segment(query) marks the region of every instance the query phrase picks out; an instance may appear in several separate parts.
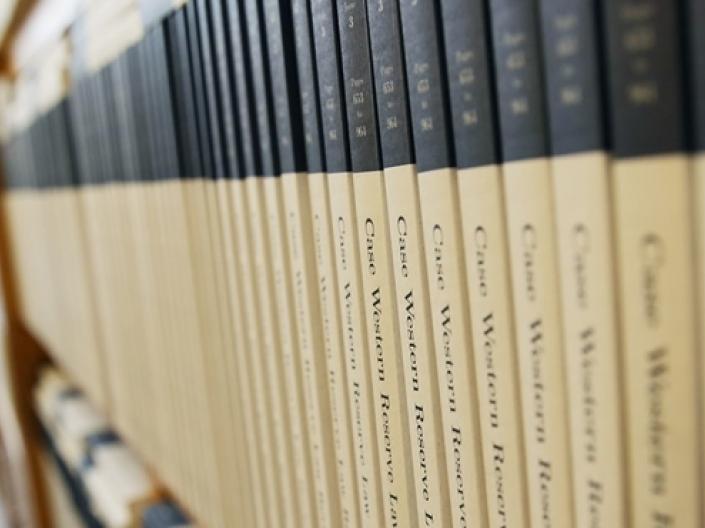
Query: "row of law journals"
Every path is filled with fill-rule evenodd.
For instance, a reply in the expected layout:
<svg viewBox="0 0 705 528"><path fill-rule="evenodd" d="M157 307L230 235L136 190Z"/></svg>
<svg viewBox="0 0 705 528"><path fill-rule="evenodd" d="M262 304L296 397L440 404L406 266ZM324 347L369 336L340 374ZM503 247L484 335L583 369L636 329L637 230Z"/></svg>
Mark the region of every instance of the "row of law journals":
<svg viewBox="0 0 705 528"><path fill-rule="evenodd" d="M191 0L132 32L117 29L150 10L119 0L100 31L85 22L72 35L73 51L51 71L72 73L64 91L40 111L27 110L35 100L18 82L8 99L4 142L5 206L25 323L201 524L216 527L660 527L699 528L705 516L705 0ZM98 67L80 67L80 56L110 56Z"/></svg>

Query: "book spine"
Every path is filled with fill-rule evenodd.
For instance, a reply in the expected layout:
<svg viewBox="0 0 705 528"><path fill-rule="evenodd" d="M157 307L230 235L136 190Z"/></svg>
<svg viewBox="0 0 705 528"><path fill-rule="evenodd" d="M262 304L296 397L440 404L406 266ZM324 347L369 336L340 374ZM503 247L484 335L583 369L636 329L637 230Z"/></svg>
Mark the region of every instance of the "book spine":
<svg viewBox="0 0 705 528"><path fill-rule="evenodd" d="M350 168L340 76L336 14L334 3L329 0L309 0L311 15L317 77L318 107L320 112L326 175L311 174L310 196L313 213L314 236L319 274L319 295L327 317L323 317L324 333L329 369L329 384L339 411L340 420L334 424L337 432L338 470L343 522L347 526L357 526L362 516L360 505L353 420L354 410L350 397L341 302L339 294L335 247L336 243L333 227L337 218L331 206L329 187L330 175L348 172Z"/></svg>
<svg viewBox="0 0 705 528"><path fill-rule="evenodd" d="M377 409L378 391L372 375L372 351L368 347L365 319L367 295L362 280L362 254L359 247L359 227L355 187L361 178L378 169L379 161L369 60L365 3L357 0L346 2L336 2L341 73L344 81L341 86L347 121L347 134L352 172L329 176L329 190L332 214L338 218L334 225L334 234L336 238L336 257L341 298L348 378L354 408L353 419L359 487L363 523L373 525L384 523L384 516L378 446L378 419Z"/></svg>
<svg viewBox="0 0 705 528"><path fill-rule="evenodd" d="M575 524L579 527L622 525L626 523L626 504L624 472L624 427L622 401L621 366L616 307L611 197L604 127L605 112L602 99L596 14L592 4L583 0L561 2L542 0L541 11L548 117L549 121L562 299L567 383L570 408Z"/></svg>
<svg viewBox="0 0 705 528"><path fill-rule="evenodd" d="M637 3L619 0L603 5L607 40L607 68L611 134L614 156L612 165L620 302L620 322L625 394L628 404L627 427L628 475L631 485L630 521L636 526L698 525L700 520L699 470L695 461L698 454L696 376L697 356L693 282L694 276L692 238L692 185L687 163L685 110L682 98L684 85L678 25L679 7L675 2L652 0Z"/></svg>
<svg viewBox="0 0 705 528"><path fill-rule="evenodd" d="M426 299L423 269L417 178L414 159L399 6L398 0L386 0L368 4L368 10L379 133L384 171L384 182L386 193L387 225L390 243L388 260L394 282L392 288L396 303L396 315L399 328L399 342L406 409L405 425L409 439L411 466L407 484L411 489L410 494L415 497L415 521L424 523L429 510L425 494L424 480L427 476L426 464L436 462L439 458L438 448L442 446L439 402L433 354L418 353L433 350L428 324L425 302L414 306L414 292L423 292L419 298ZM425 440L424 450L417 447L419 437ZM443 477L432 471L433 484ZM419 422L419 412L425 417L424 422ZM421 324L409 318L410 313L418 320ZM413 427L414 423L421 424L421 428ZM437 465L436 470L443 470L442 465Z"/></svg>
<svg viewBox="0 0 705 528"><path fill-rule="evenodd" d="M440 495L449 497L449 509L440 514L448 517L435 521L455 526L486 524L486 504L479 432L472 346L470 339L467 301L464 296L465 282L457 189L457 178L452 145L442 42L440 4L429 1L416 2L402 1L401 12L407 70L411 118L417 164L421 215L421 228L424 244L425 270L429 299L428 315L434 340L436 371L443 427L447 486Z"/></svg>
<svg viewBox="0 0 705 528"><path fill-rule="evenodd" d="M393 244L392 248L401 345L405 369L405 384L412 395L407 397L407 404L413 413L409 427L416 443L412 443L413 482L417 498L416 503L419 523L431 526L441 525L449 519L448 486L440 395L435 360L435 355L429 310L428 291L426 278L417 174L404 165L386 168L388 197L394 195L394 200L389 200L390 234Z"/></svg>
<svg viewBox="0 0 705 528"><path fill-rule="evenodd" d="M486 481L488 520L490 526L522 525L528 523L528 509L519 384L514 328L502 180L498 154L496 117L494 111L493 78L489 53L485 3L480 1L451 1L443 3L443 22L449 93L458 176L459 196L473 343L476 354L475 369Z"/></svg>
<svg viewBox="0 0 705 528"><path fill-rule="evenodd" d="M518 358L524 415L524 435L531 524L539 527L573 525L572 479L563 349L552 182L548 154L548 142L536 4L531 0L490 0L490 11L504 180Z"/></svg>
<svg viewBox="0 0 705 528"><path fill-rule="evenodd" d="M388 526L403 525L416 525L416 511L411 476L409 424L403 388L403 378L400 370L398 321L394 294L384 180L379 149L379 129L376 111L372 61L370 55L368 14L369 2L347 3L344 19L351 28L341 31L344 77L355 79L346 86L349 136L352 146L353 179L362 283L362 300L367 326L367 344L369 352L376 426L382 496L382 511ZM376 23L380 5L370 14L369 23ZM400 36L397 23L396 38L399 46Z"/></svg>
<svg viewBox="0 0 705 528"><path fill-rule="evenodd" d="M691 168L693 176L694 214L696 249L696 275L698 283L697 314L696 323L699 329L698 340L700 369L700 438L701 488L700 492L701 510L701 519L705 519L705 482L701 479L705 471L705 450L702 442L705 437L705 391L705 361L702 356L705 345L705 275L705 101L698 95L705 92L705 32L699 21L705 17L705 3L701 0L688 0L686 10L688 23L687 30L688 60L687 67L689 84L687 92L689 104L688 113L691 117L689 130L690 134L690 144L692 151Z"/></svg>

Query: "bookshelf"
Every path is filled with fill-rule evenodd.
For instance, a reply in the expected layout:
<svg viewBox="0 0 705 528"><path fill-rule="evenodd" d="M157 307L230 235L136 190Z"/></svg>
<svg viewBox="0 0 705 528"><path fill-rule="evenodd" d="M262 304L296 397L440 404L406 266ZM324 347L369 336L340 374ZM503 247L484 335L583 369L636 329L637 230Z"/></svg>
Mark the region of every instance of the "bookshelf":
<svg viewBox="0 0 705 528"><path fill-rule="evenodd" d="M45 447L71 428L51 413L41 395L90 403L89 417L106 428L82 432L74 469L99 491L106 477L91 472L110 430L123 440L155 486L134 507L168 498L199 527L459 526L702 526L705 464L704 392L705 206L705 0L18 0L0 13L0 133L1 144L0 275L6 316L5 351L12 400L25 455L35 525L51 527L52 479L47 477Z"/></svg>

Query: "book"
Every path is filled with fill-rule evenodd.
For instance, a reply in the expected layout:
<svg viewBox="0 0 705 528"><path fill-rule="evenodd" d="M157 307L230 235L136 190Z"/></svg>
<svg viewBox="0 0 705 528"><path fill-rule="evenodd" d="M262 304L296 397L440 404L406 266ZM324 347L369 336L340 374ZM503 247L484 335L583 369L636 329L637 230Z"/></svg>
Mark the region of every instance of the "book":
<svg viewBox="0 0 705 528"><path fill-rule="evenodd" d="M590 2L577 1L561 2L543 0L540 7L542 26L547 111L549 120L551 155L560 276L567 380L572 450L575 526L622 525L626 523L626 489L624 475L624 413L621 378L622 374L618 330L615 264L609 164L606 146L605 116L596 14Z"/></svg>
<svg viewBox="0 0 705 528"><path fill-rule="evenodd" d="M705 218L705 164L705 106L699 96L705 88L705 54L702 49L705 44L705 34L698 22L705 16L705 4L700 0L691 0L686 3L685 13L690 24L686 27L688 60L686 66L688 84L686 88L688 112L692 117L689 121L689 146L691 150L691 166L694 202L693 220L695 227L696 280L698 287L696 323L699 329L698 337L698 360L700 364L700 377L698 381L700 389L700 439L705 438L705 421L702 417L703 401L705 394L702 390L705 372L702 362L702 352L705 341L705 328L702 323L705 306L705 230L703 222ZM700 449L701 476L705 470L705 453ZM701 503L705 490L701 481ZM701 519L705 517L705 510L701 509Z"/></svg>
<svg viewBox="0 0 705 528"><path fill-rule="evenodd" d="M548 157L548 135L544 99L544 89L537 10L534 1L491 0L490 14L503 175L518 359L523 413L530 523L536 526L570 526L573 522L572 478L560 292L551 168Z"/></svg>
<svg viewBox="0 0 705 528"><path fill-rule="evenodd" d="M403 383L409 436L411 468L408 485L414 487L417 522L424 523L435 517L434 506L444 483L444 477L441 416L435 365L435 357L430 327L423 255L423 243L420 227L420 210L407 87L403 39L401 30L400 5L396 0L368 5L380 143L382 155L390 247L388 259L392 267L393 287L398 321Z"/></svg>
<svg viewBox="0 0 705 528"><path fill-rule="evenodd" d="M436 370L443 427L447 492L439 494L450 498L450 508L444 521L442 509L434 523L458 525L486 523L486 505L477 408L477 395L474 380L474 358L469 333L468 307L465 298L465 282L457 190L457 175L454 164L447 104L446 81L444 77L440 6L433 2L401 2L401 13L407 68L407 84L409 88L410 111L418 173L417 180L420 204L420 227L423 241L428 301L428 314L435 348Z"/></svg>
<svg viewBox="0 0 705 528"><path fill-rule="evenodd" d="M325 344L332 414L342 520L344 526L358 526L362 517L361 499L359 493L353 418L355 410L350 397L346 348L336 259L333 212L329 198L329 174L349 172L350 168L345 126L345 119L340 78L336 15L334 3L327 0L312 0L309 4L317 87L317 99L312 103L319 109L324 162L323 171L310 173L309 195L312 212L315 248L322 315L321 321Z"/></svg>
<svg viewBox="0 0 705 528"><path fill-rule="evenodd" d="M620 303L619 313L624 370L624 388L627 405L627 463L630 486L630 521L635 525L697 525L700 513L697 454L697 374L693 248L692 187L686 152L684 104L682 98L684 83L678 35L678 6L671 2L653 0L637 4L621 1L605 4L606 57L613 157L611 168L613 183Z"/></svg>
<svg viewBox="0 0 705 528"><path fill-rule="evenodd" d="M369 94L370 80L362 77L366 65L365 56L357 54L358 48L370 49L364 44L367 40L365 5L360 2L335 2L332 20L337 22L336 34L339 46L338 69L340 100L344 138L349 158L348 170L339 172L328 171L328 187L333 229L341 320L353 433L353 442L358 480L358 489L362 524L378 525L384 522L377 438L375 404L375 391L372 384L371 352L368 348L365 320L364 288L362 282L362 256L360 252L354 183L362 170L360 164L365 156L374 153L369 148L366 121L370 116L358 105L365 104L365 94ZM336 52L335 47L327 53Z"/></svg>
<svg viewBox="0 0 705 528"><path fill-rule="evenodd" d="M370 28L379 21L379 4L370 12L370 4L358 2L344 5L344 14L339 10L339 20L343 20L346 27L340 30L343 76L347 81L345 86L348 132L350 140L354 209L361 280L360 303L364 312L367 357L371 385L377 454L378 473L381 484L380 509L387 526L412 526L418 523L412 482L411 445L414 439L408 435L410 419L413 414L406 404L403 375L401 369L401 352L391 259L386 200L379 139L379 124L376 111L371 37ZM400 35L398 30L396 36L399 43Z"/></svg>
<svg viewBox="0 0 705 528"><path fill-rule="evenodd" d="M466 282L475 359L475 379L482 444L488 519L489 526L522 525L528 523L528 507L517 355L515 338L503 185L499 151L492 66L489 55L489 36L486 7L483 2L445 2L442 9L449 100L457 169L460 217L462 232Z"/></svg>

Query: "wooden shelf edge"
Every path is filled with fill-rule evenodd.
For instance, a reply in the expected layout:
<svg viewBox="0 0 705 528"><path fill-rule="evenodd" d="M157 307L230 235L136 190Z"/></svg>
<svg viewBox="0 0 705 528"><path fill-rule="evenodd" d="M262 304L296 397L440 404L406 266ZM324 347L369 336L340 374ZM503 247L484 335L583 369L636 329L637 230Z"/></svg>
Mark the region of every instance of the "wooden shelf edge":
<svg viewBox="0 0 705 528"><path fill-rule="evenodd" d="M15 74L12 52L13 44L17 36L29 17L33 10L38 4L38 0L19 0L16 5L7 27L5 33L0 40L0 76L7 77L11 77Z"/></svg>

